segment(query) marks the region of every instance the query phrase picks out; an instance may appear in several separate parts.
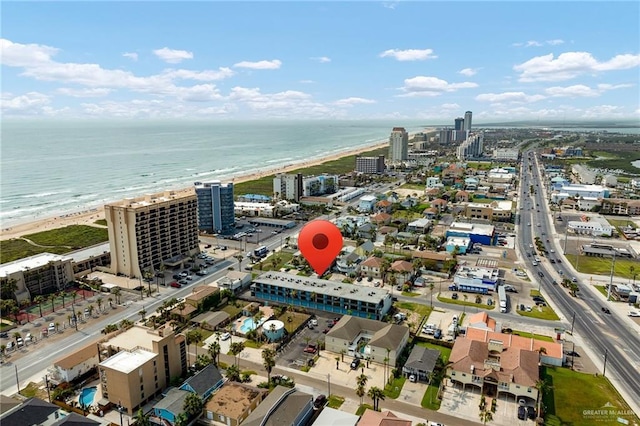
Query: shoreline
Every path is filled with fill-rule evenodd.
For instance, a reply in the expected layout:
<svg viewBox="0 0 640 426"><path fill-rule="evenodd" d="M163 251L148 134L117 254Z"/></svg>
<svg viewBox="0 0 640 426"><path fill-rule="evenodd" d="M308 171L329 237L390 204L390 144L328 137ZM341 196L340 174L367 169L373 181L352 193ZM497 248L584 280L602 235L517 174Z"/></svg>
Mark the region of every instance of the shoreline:
<svg viewBox="0 0 640 426"><path fill-rule="evenodd" d="M26 235L73 225L89 225L98 226L94 222L105 218L104 213L104 204L82 210L36 219L31 218L5 226L0 231L0 241L18 238ZM272 168L256 171L252 173L218 179L217 180L236 184L254 180L277 173L288 173L295 170L311 167L330 161L382 148L389 145L387 140L380 140L369 145L351 149L347 149L339 153L335 153L312 160L282 165L277 165ZM165 189L178 191L188 189L189 187L167 188ZM409 133L411 139L417 132ZM424 129L423 133L431 130Z"/></svg>

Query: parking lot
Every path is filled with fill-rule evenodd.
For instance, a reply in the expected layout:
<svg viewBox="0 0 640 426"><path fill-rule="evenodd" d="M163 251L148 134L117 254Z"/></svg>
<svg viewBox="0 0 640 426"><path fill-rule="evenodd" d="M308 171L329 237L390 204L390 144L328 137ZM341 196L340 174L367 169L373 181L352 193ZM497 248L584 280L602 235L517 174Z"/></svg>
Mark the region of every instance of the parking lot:
<svg viewBox="0 0 640 426"><path fill-rule="evenodd" d="M334 318L338 318L341 316L316 316L315 319L319 324L312 329L307 326L301 329L285 347L281 351L277 358L277 364L285 367L296 368L300 368L308 364L309 360L314 358L315 354L303 351L311 344L319 345L323 345L325 337L324 331L329 329L329 324Z"/></svg>

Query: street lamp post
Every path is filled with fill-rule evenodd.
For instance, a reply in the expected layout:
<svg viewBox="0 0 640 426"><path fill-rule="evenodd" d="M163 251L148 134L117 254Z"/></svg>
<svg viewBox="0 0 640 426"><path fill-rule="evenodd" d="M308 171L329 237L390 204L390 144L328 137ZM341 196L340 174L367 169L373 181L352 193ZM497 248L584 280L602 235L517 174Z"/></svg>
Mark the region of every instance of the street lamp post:
<svg viewBox="0 0 640 426"><path fill-rule="evenodd" d="M575 318L576 312L574 311L573 313L571 327L571 334L573 337L573 332L574 328Z"/></svg>
<svg viewBox="0 0 640 426"><path fill-rule="evenodd" d="M329 398L331 394L330 387L330 374L327 374L328 384L328 396Z"/></svg>
<svg viewBox="0 0 640 426"><path fill-rule="evenodd" d="M606 367L607 359L608 349L605 349L604 359L603 372L603 376L605 376L606 371Z"/></svg>
<svg viewBox="0 0 640 426"><path fill-rule="evenodd" d="M613 254L611 270L610 275L610 282L608 287L607 296L607 301L611 301L611 291L613 284L613 279L615 267L616 255L615 249Z"/></svg>

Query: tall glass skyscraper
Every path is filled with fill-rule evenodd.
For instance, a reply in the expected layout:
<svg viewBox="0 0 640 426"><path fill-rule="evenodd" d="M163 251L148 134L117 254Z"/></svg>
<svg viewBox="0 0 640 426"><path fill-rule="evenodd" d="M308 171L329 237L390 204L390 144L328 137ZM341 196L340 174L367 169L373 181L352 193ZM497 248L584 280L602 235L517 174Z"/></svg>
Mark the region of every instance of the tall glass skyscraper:
<svg viewBox="0 0 640 426"><path fill-rule="evenodd" d="M227 232L231 232L233 228L235 220L234 211L234 200L233 183L222 184L219 180L206 183L195 182L195 187L198 203L198 226L200 231L205 231L210 233Z"/></svg>

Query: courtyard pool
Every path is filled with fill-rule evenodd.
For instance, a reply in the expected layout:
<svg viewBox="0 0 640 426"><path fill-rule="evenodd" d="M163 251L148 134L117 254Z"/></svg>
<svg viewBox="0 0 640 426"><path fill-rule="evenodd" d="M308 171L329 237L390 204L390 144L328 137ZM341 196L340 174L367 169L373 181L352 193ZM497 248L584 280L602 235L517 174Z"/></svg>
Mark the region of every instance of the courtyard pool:
<svg viewBox="0 0 640 426"><path fill-rule="evenodd" d="M252 330L254 330L258 328L264 321L264 319L262 319L257 323L255 322L253 318L246 318L242 323L240 327L240 331L245 334Z"/></svg>
<svg viewBox="0 0 640 426"><path fill-rule="evenodd" d="M79 400L80 404L86 406L86 407L91 406L94 400L95 393L97 392L97 387L90 387L86 388L83 388L80 395Z"/></svg>

